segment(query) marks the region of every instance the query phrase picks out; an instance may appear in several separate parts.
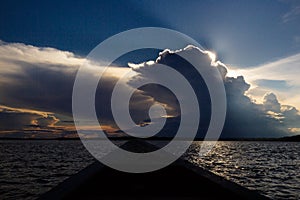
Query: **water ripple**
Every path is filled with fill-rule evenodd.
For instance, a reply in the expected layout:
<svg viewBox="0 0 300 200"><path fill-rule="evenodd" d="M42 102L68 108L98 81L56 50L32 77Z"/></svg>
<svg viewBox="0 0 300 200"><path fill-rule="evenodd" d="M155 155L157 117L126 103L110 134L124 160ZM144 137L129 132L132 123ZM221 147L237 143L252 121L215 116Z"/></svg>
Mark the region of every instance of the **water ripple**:
<svg viewBox="0 0 300 200"><path fill-rule="evenodd" d="M246 187L257 191L274 199L300 199L300 143L286 142L238 142L218 142L214 148L207 156L203 157L199 156L201 142L194 142L187 152L184 157L193 164L201 166L215 173L240 184ZM12 199L35 199L41 194L49 190L60 182L74 174L95 160L84 148L80 141L0 141L0 198L9 200Z"/></svg>
<svg viewBox="0 0 300 200"><path fill-rule="evenodd" d="M292 142L235 142L227 142L218 142L212 151L205 157L199 157L201 142L194 142L193 144L185 155L186 159L193 163L193 164L201 166L215 173L240 184L248 188L259 192L274 199L300 199L300 143Z"/></svg>

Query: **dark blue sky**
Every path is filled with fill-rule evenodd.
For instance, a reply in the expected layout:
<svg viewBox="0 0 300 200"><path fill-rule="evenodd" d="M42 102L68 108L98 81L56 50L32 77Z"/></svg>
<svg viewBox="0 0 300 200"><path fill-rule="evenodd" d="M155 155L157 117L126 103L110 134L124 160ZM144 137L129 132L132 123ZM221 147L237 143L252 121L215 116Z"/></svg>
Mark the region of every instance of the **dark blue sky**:
<svg viewBox="0 0 300 200"><path fill-rule="evenodd" d="M41 131L41 137L54 136L50 134L75 134L71 118L73 85L78 67L82 65L85 56L96 46L109 37L126 30L141 27L160 27L173 29L192 37L206 49L216 53L219 60L226 64L228 71L227 78L224 77L228 106L227 124L224 131L232 134L232 126L237 128L234 132L243 137L276 137L281 134L300 134L299 98L300 84L299 78L300 52L300 0L228 0L224 1L210 0L194 1L184 0L145 1L121 0L99 1L35 1L31 0L25 1L0 1L0 113L0 132L13 137L35 137L36 129L48 132L48 136ZM114 131L115 127L111 122L109 106L111 90L114 86L114 79L130 68L112 68L111 76L103 81L105 85L100 90L98 101L106 114L104 118L106 130ZM125 66L128 62L139 63L157 58L158 50L145 49L131 52L116 59L114 64ZM132 103L136 108L136 113L145 110L146 103L153 102L150 94L151 102L143 97L137 98L138 102ZM181 68L188 80L198 80L189 68ZM172 57L164 56L165 63L185 66ZM196 47L197 57L203 54ZM141 115L139 122L149 117ZM37 47L52 47L56 49L42 48ZM162 97L169 97L163 93ZM202 90L197 91L202 95Z"/></svg>
<svg viewBox="0 0 300 200"><path fill-rule="evenodd" d="M205 47L216 52L221 60L225 63L245 67L251 66L271 61L275 59L285 57L300 52L300 4L295 1L278 1L268 0L262 1L258 0L248 1L127 1L73 1L12 1L2 1L0 7L0 39L7 42L20 42L37 46L48 46L70 51L80 55L85 55L99 43L108 37L125 30L138 27L155 26L175 29L192 37Z"/></svg>

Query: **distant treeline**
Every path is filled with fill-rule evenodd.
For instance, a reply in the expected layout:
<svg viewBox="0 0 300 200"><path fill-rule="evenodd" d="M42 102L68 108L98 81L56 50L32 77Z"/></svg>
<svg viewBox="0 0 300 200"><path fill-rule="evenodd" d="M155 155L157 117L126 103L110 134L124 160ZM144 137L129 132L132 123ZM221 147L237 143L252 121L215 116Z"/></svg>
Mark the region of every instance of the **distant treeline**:
<svg viewBox="0 0 300 200"><path fill-rule="evenodd" d="M285 137L277 138L221 138L217 141L285 141L296 142L300 142L300 135L296 135L296 136ZM0 140L80 140L80 138L67 138L63 137L55 138L23 138L5 137L0 137ZM111 137L108 139L113 140L138 140L136 139L138 138L130 137ZM137 139L139 140L171 140L174 138L164 137L150 137L152 138L143 139ZM195 141L202 141L205 139L203 138L196 138ZM186 140L190 140L187 138L181 138L177 140L181 140L184 141ZM90 140L101 140L101 138L96 138L94 139L87 139ZM210 141L216 141L213 139L207 139Z"/></svg>

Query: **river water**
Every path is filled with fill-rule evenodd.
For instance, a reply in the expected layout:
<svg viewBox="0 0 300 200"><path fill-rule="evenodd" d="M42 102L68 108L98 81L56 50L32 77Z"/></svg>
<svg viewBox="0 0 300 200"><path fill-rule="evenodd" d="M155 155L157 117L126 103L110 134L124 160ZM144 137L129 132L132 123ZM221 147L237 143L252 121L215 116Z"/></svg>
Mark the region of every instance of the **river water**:
<svg viewBox="0 0 300 200"><path fill-rule="evenodd" d="M210 153L204 157L198 156L202 142L194 142L184 156L185 159L196 165L200 166L239 184L274 199L300 199L300 143L294 142L273 142L219 141ZM0 140L0 199L35 199L40 195L47 191L65 179L76 173L94 161L93 157L85 149L79 140L69 140L65 141L51 140Z"/></svg>

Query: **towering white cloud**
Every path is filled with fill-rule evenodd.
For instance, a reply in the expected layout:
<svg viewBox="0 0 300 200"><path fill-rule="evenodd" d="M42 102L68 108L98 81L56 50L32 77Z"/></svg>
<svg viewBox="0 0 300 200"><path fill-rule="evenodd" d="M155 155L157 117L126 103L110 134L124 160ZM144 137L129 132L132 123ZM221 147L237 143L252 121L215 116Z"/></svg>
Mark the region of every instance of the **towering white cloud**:
<svg viewBox="0 0 300 200"><path fill-rule="evenodd" d="M37 130L46 131L62 129L61 124L72 116L71 102L73 85L77 70L85 59L66 51L62 51L52 48L43 48L17 43L10 43L0 42L0 128L2 132L30 129L31 132ZM214 57L208 53L204 53L194 47L190 46L178 52L193 54L199 57L205 68L217 67L222 75L227 94L228 110L223 136L230 137L266 137L281 136L285 134L298 133L300 129L298 125L300 121L298 111L295 107L289 106L299 102L295 100L299 95L300 83L298 78L300 59L300 54L271 63L247 70L242 70L238 72L246 76L230 77L231 72L222 62L213 62ZM157 63L170 65L181 72L192 83L195 90L199 93L200 103L203 103L201 119L205 121L201 125L202 130L208 124L210 111L209 104L209 96L201 76L196 76L187 63L175 56L171 50L164 50L159 56L157 60L136 65L130 64L131 68L124 68L116 67L109 71L99 87L96 96L96 109L101 111L101 117L105 124L115 127L109 105L111 92L118 78L130 70L139 73L139 78L147 78L147 67L155 67ZM172 123L180 119L180 111L176 97L161 87L143 87L135 93L131 103L131 113L136 123L147 123L148 112L147 108L157 101L166 105L169 116L173 116ZM283 89L278 88L273 90L268 85L268 81L285 81L287 87ZM261 97L261 101L254 102L248 95ZM139 79L128 80L128 88L132 82ZM97 66L92 76L97 76ZM281 82L275 82L275 84L284 84ZM277 95L270 93L265 93L273 91Z"/></svg>
<svg viewBox="0 0 300 200"><path fill-rule="evenodd" d="M178 54L183 53L188 53L199 57L204 68L218 67L223 77L227 95L227 100L228 108L227 117L223 133L223 137L271 137L294 133L298 130L299 118L298 111L295 107L282 105L278 100L276 95L267 91L262 91L262 96L263 100L255 103L255 99L249 97L252 85L246 82L245 78L242 76L230 77L234 73L227 69L225 65L220 62L213 62L215 58L203 52L197 48L191 46L182 50L174 51ZM158 64L164 64L172 67L184 74L187 79L193 84L199 86L195 89L196 93L203 95L200 99L200 103L207 105L210 103L202 97L205 96L205 87L200 84L198 79L195 80L195 73L188 64L181 59L171 50L164 50L155 61L137 64L130 64L131 67L141 75L131 81L140 81L147 78L147 69L154 67ZM250 74L256 75L264 79L268 78L277 77L278 73L281 73L281 77L291 80L290 76L284 74L284 70L279 69L278 63L277 63L255 69L235 71L235 75L239 74L242 75L244 71L247 78L255 82L253 77ZM148 87L145 91L150 94L151 92L157 95L164 96L165 91L156 89L158 87L152 89ZM292 63L298 63L298 55L279 62L286 65ZM292 80L296 82L290 82L290 84L297 84L298 80L296 77L299 73L295 73L295 68ZM165 103L170 103L167 98L154 98L158 101ZM205 121L205 112L210 112L207 110L200 114ZM178 104L174 103L170 107L178 107ZM298 95L298 92L291 95ZM294 69L294 65L289 67ZM182 98L189 98L187 97L179 97ZM261 89L264 90L263 86Z"/></svg>

